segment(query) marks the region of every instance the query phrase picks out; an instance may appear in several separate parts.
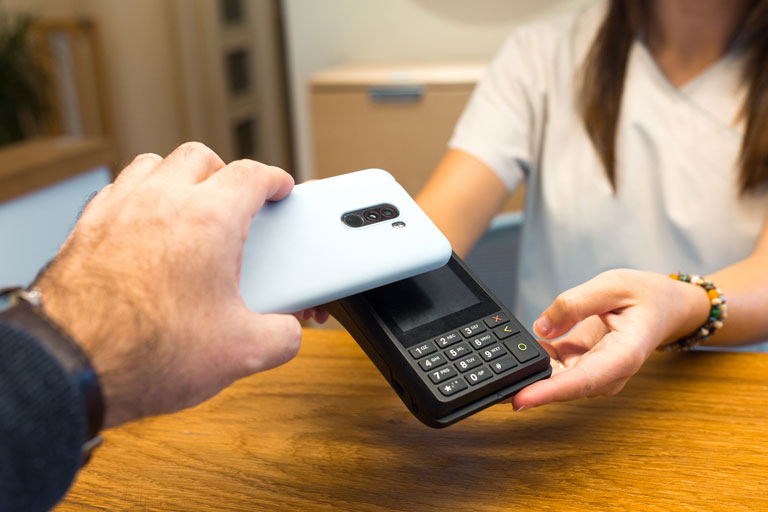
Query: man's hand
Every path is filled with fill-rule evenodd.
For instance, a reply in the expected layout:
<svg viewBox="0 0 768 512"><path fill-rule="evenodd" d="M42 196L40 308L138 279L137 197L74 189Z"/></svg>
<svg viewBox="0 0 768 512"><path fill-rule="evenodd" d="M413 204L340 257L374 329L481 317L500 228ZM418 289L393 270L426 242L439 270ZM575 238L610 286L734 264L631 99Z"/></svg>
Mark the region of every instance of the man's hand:
<svg viewBox="0 0 768 512"><path fill-rule="evenodd" d="M562 293L534 324L535 333L545 339L561 338L550 343L544 341L542 345L554 360L562 363L554 368L552 377L535 383L523 389L511 400L517 411L557 401L566 401L586 397L617 394L639 369L656 347L676 340L690 333L703 324L709 314L709 300L702 288L655 273L632 270L612 270L603 273L588 282Z"/></svg>
<svg viewBox="0 0 768 512"><path fill-rule="evenodd" d="M143 416L170 412L202 402L239 378L283 364L296 354L302 333L297 319L289 315L259 315L246 309L238 288L243 246L252 218L266 200L280 200L292 190L294 180L282 170L244 159L226 165L216 154L200 143L183 144L165 159L153 154L138 155L116 180L93 198L50 267L42 274L37 283L43 294L44 310L83 346L101 379L106 405L106 428Z"/></svg>

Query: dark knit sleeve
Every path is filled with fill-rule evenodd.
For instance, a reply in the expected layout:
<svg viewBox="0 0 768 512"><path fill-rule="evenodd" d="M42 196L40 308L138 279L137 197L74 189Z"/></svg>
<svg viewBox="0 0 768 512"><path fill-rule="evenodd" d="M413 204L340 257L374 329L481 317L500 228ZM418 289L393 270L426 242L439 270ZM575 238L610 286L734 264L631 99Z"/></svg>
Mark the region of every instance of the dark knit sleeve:
<svg viewBox="0 0 768 512"><path fill-rule="evenodd" d="M24 332L0 323L0 511L43 511L52 507L63 497L73 480L79 467L81 447L84 441L85 423L84 405L76 388L54 358L32 338Z"/></svg>

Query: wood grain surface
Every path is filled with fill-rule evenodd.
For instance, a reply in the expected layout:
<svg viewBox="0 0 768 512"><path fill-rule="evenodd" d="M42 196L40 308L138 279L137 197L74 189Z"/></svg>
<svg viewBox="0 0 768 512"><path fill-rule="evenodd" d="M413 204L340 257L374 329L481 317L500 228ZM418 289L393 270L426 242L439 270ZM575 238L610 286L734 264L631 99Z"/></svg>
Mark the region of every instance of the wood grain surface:
<svg viewBox="0 0 768 512"><path fill-rule="evenodd" d="M242 380L202 406L174 415L148 419L106 432L106 440L57 510L239 511L264 510L406 511L599 510L656 511L768 511L768 354L720 353L655 354L618 397L585 400L514 413L510 405L499 405L443 430L430 430L412 417L347 333L307 329L298 358L283 367Z"/></svg>

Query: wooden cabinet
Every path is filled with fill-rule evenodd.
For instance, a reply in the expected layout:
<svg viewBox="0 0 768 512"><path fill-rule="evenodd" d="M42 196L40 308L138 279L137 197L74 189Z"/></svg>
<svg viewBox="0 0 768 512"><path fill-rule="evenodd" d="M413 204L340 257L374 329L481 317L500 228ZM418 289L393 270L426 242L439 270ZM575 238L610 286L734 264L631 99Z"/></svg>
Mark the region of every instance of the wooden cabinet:
<svg viewBox="0 0 768 512"><path fill-rule="evenodd" d="M326 70L313 75L310 84L316 175L321 178L370 167L378 167L390 171L412 196L419 191L444 154L455 125L484 69L484 64L443 65L386 67L354 66ZM518 189L504 210L520 210L523 202L523 191Z"/></svg>

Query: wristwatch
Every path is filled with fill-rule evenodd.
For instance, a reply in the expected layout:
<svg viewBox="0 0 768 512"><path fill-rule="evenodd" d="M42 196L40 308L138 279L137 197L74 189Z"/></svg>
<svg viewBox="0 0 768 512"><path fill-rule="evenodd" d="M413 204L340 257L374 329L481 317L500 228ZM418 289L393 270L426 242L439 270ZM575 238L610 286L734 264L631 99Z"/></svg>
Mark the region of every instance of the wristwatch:
<svg viewBox="0 0 768 512"><path fill-rule="evenodd" d="M4 323L23 331L34 338L58 363L65 372L82 397L86 418L85 442L82 447L81 466L88 461L93 450L101 443L102 439L99 435L104 420L104 401L98 376L85 353L72 337L44 313L42 305L42 294L37 288L27 289L13 288L0 289L0 322ZM3 301L7 302L7 307L2 309Z"/></svg>

